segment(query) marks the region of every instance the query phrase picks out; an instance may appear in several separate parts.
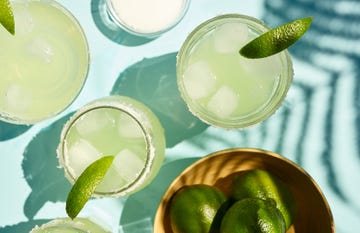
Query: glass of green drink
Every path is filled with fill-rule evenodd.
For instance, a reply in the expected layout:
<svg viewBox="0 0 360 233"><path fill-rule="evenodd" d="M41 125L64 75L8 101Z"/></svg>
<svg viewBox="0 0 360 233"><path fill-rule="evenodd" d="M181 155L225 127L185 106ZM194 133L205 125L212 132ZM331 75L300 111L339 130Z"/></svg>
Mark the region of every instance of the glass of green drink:
<svg viewBox="0 0 360 233"><path fill-rule="evenodd" d="M177 65L177 79L180 92L190 111L206 123L227 129L248 127L264 120L274 113L279 107L285 98L293 78L292 62L289 54L286 50L269 57L258 59L249 59L238 54L241 47L251 40L270 29L265 24L255 18L237 14L228 14L215 17L201 24L190 33L179 51Z"/></svg>
<svg viewBox="0 0 360 233"><path fill-rule="evenodd" d="M15 36L12 35L0 26L0 42L1 46L0 57L1 76L0 83L0 120L15 124L33 124L54 116L66 109L78 95L82 88L87 76L89 64L89 48L84 32L76 18L64 7L54 0L13 0L11 4L15 19Z"/></svg>
<svg viewBox="0 0 360 233"><path fill-rule="evenodd" d="M79 109L70 119L65 125L62 131L60 143L58 147L58 157L60 162L60 166L64 168L66 176L70 182L74 183L83 171L92 163L103 156L114 155L115 157L113 162L104 178L95 191L94 196L109 196L114 197L123 196L137 191L148 185L155 176L161 167L165 152L165 141L164 132L160 122L150 109L143 104L133 99L123 96L108 96L91 102Z"/></svg>
<svg viewBox="0 0 360 233"><path fill-rule="evenodd" d="M58 218L60 219L55 219L49 222L44 224L41 226L36 226L29 232L32 233L85 233L89 232L104 233L109 233L111 232L102 228L102 227L86 218L77 218L73 220L69 218Z"/></svg>

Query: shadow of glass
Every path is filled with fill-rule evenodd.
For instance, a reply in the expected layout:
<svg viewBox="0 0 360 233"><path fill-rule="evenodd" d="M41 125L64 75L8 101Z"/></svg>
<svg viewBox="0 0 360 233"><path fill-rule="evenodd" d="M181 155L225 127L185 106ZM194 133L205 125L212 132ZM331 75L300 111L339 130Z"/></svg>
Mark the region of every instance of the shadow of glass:
<svg viewBox="0 0 360 233"><path fill-rule="evenodd" d="M127 46L138 46L150 42L156 38L147 38L133 35L125 31L115 24L111 19L107 12L105 0L91 0L91 12L93 20L99 31L109 39L119 44Z"/></svg>
<svg viewBox="0 0 360 233"><path fill-rule="evenodd" d="M11 124L6 122L0 121L0 141L5 141L16 137L22 134L28 130L32 126L24 125L19 125Z"/></svg>
<svg viewBox="0 0 360 233"><path fill-rule="evenodd" d="M60 134L63 126L72 113L65 116L46 128L42 129L29 143L26 148L24 154L24 158L22 163L22 167L25 179L31 188L32 190L25 202L24 207L24 213L27 218L32 219L47 201L51 201L53 202L66 200L67 194L70 190L71 186L65 177L63 171L57 167L59 166L56 151L60 138Z"/></svg>
<svg viewBox="0 0 360 233"><path fill-rule="evenodd" d="M183 140L194 136L205 130L208 126L190 113L185 103L181 97L177 87L176 74L176 58L177 52L164 55L143 60L129 67L120 74L110 94L117 95L125 95L131 97L140 101L149 107L157 116L164 127L167 147L172 147Z"/></svg>
<svg viewBox="0 0 360 233"><path fill-rule="evenodd" d="M164 193L175 178L187 167L200 158L197 157L193 157L191 158L181 159L170 162L162 166L158 174L151 184L142 190L132 195L126 200L122 213L120 220L120 225L124 233L133 233L132 229L139 229L140 227L144 229L152 228L152 226L148 226L148 224L153 224L154 219L158 205ZM143 224L146 223L147 225Z"/></svg>
<svg viewBox="0 0 360 233"><path fill-rule="evenodd" d="M0 233L28 233L37 225L39 226L49 221L49 220L42 219L40 220L30 220L26 222L21 222L15 225L0 227Z"/></svg>

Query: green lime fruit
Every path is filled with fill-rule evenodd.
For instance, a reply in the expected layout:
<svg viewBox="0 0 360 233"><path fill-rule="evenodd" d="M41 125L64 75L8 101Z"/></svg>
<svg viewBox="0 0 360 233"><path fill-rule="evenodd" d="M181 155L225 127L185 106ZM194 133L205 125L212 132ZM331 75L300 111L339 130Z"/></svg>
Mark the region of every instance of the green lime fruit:
<svg viewBox="0 0 360 233"><path fill-rule="evenodd" d="M267 32L254 39L241 48L239 52L242 56L249 58L261 58L273 55L282 51L288 48L303 36L310 26L312 21L312 17L306 17L293 21L270 30Z"/></svg>
<svg viewBox="0 0 360 233"><path fill-rule="evenodd" d="M295 200L293 195L291 191L284 182L269 172L261 169L253 169L240 174L234 178L231 188L231 197L236 200L240 200L246 198L257 198L265 200L270 199L274 200L276 202L276 206L280 211L283 216L285 221L286 229L290 227L294 220L296 209Z"/></svg>
<svg viewBox="0 0 360 233"><path fill-rule="evenodd" d="M174 233L203 233L218 232L222 217L225 213L227 204L227 198L223 192L216 188L208 185L199 184L195 185L185 186L175 193L171 200L170 207L170 213L171 227Z"/></svg>
<svg viewBox="0 0 360 233"><path fill-rule="evenodd" d="M66 202L66 211L69 217L73 219L75 218L84 206L94 192L97 186L100 184L112 163L114 156L106 156L97 160L88 166L78 178L69 193Z"/></svg>
<svg viewBox="0 0 360 233"><path fill-rule="evenodd" d="M255 198L245 198L234 203L226 213L223 218L221 223L220 232L223 233L285 233L286 231L285 222L281 213L276 207L274 201L270 200L266 200Z"/></svg>
<svg viewBox="0 0 360 233"><path fill-rule="evenodd" d="M10 2L9 0L1 0L0 3L0 24L2 24L7 31L13 35L15 34L15 24L14 17Z"/></svg>

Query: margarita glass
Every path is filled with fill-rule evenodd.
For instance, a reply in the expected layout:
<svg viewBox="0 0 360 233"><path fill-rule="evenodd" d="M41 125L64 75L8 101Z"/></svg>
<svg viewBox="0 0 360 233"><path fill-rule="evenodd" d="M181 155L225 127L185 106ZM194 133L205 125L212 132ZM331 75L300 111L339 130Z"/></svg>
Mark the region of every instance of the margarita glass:
<svg viewBox="0 0 360 233"><path fill-rule="evenodd" d="M139 36L151 38L156 37L169 30L179 23L187 11L190 0L174 0L170 1L166 0L106 0L107 10L113 22L126 31L132 34Z"/></svg>
<svg viewBox="0 0 360 233"><path fill-rule="evenodd" d="M80 92L87 76L89 64L89 53L87 40L79 23L70 12L56 1L50 0L15 0L10 2L14 14L16 27L14 37L0 26L0 42L1 46L0 57L1 74L0 85L0 120L16 124L33 124L56 115L68 107Z"/></svg>
<svg viewBox="0 0 360 233"><path fill-rule="evenodd" d="M265 24L254 18L237 14L228 14L215 17L201 24L192 31L185 41L178 54L177 69L177 79L180 92L191 112L205 122L212 125L225 128L243 128L258 123L270 116L280 106L286 95L293 78L293 72L291 58L286 50L270 57L259 59L248 59L238 54L241 47L251 40L269 30Z"/></svg>
<svg viewBox="0 0 360 233"><path fill-rule="evenodd" d="M102 227L86 218L74 218L76 219L72 220L69 218L59 218L46 223L39 227L40 226L36 226L29 232L32 233L90 233L88 232L95 233L110 233L110 231L108 231L102 228Z"/></svg>
<svg viewBox="0 0 360 233"><path fill-rule="evenodd" d="M145 187L154 178L161 167L165 152L165 140L163 128L157 118L150 109L143 104L128 97L122 96L109 96L94 101L84 106L75 113L65 125L61 134L61 139L58 149L58 155L61 167L64 167L65 175L72 184L89 165L103 156L114 155L115 157L113 162L104 178L95 191L94 196L110 196L114 197L123 196L137 191Z"/></svg>

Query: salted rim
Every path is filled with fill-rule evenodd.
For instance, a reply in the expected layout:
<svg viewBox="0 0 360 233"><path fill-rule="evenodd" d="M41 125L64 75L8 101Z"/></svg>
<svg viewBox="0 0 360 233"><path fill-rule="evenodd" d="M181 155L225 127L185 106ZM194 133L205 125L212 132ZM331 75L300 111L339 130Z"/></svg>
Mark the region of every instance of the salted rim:
<svg viewBox="0 0 360 233"><path fill-rule="evenodd" d="M95 227L100 228L105 232L109 232L109 231L102 228L102 226L101 226L87 218L79 217L81 218L77 218L74 220L69 219L71 218L57 218L43 224L41 226L37 225L29 232L31 233L35 233L39 231L51 229L57 230L68 229L72 229L77 231L75 232L83 233L87 233L88 231L89 230L83 228L85 224L90 224Z"/></svg>
<svg viewBox="0 0 360 233"><path fill-rule="evenodd" d="M57 149L57 153L59 161L59 167L64 168L65 176L73 185L76 180L68 167L65 145L67 136L74 123L83 115L94 110L102 108L111 108L123 112L132 118L140 127L143 133L147 149L146 160L141 171L134 180L118 190L111 192L103 192L95 191L92 197L100 197L107 196L116 197L123 196L135 190L145 182L149 175L151 170L152 164L155 158L155 148L153 139L148 129L145 125L148 120L142 115L146 115L141 110L134 108L130 102L139 102L124 96L118 97L111 97L98 99L87 104L82 107L73 115L70 118L65 124L61 133L60 142Z"/></svg>
<svg viewBox="0 0 360 233"><path fill-rule="evenodd" d="M216 25L241 20L241 23L247 24L250 29L255 30L259 32L263 31L264 32L270 29L268 26L258 19L249 16L238 14L223 14L225 15L220 15L207 20L196 27L187 37L179 51L177 58L177 62L176 67L178 88L180 92L181 96L184 100L190 112L204 122L213 126L228 129L234 129L245 128L256 124L266 119L276 112L276 110L280 107L286 96L290 87L293 77L294 72L290 55L286 49L280 53L280 58L282 66L282 71L279 80L274 88L270 99L262 105L262 106L252 113L229 120L224 120L217 117L203 112L201 107L198 106L188 95L183 83L183 78L185 59L199 39L198 38L206 34Z"/></svg>

